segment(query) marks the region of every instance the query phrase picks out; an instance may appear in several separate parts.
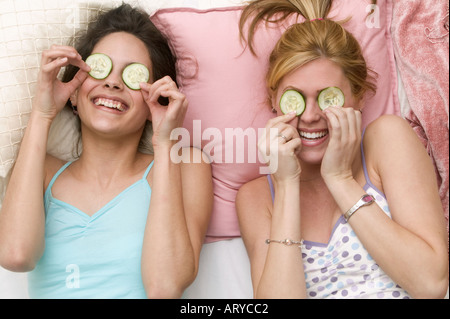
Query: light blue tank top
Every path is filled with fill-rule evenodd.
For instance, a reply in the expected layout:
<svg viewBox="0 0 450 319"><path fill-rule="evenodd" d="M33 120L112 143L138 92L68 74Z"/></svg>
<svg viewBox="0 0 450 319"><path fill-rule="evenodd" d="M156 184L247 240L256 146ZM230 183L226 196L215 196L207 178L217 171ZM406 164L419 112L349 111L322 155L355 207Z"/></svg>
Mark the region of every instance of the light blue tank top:
<svg viewBox="0 0 450 319"><path fill-rule="evenodd" d="M68 162L55 175L51 181L44 195L44 202L46 215L45 236L45 251L35 268L28 276L30 298L147 298L141 276L141 256L144 233L151 197L151 189L147 181L147 176L152 166L153 162L147 168L142 178L127 188L94 214L90 216L75 207L53 197L51 189L56 179L72 162Z"/></svg>

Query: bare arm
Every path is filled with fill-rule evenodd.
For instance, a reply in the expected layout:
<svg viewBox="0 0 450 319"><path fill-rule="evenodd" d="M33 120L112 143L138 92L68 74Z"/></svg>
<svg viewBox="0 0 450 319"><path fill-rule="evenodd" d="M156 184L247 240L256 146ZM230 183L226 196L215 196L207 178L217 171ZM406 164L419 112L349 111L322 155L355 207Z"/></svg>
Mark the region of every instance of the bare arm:
<svg viewBox="0 0 450 319"><path fill-rule="evenodd" d="M294 241L301 240L300 228L298 185L281 185L276 188L276 195L272 212L271 196L268 187L266 176L245 185L239 190L236 202L242 236L250 259L253 288L255 298L305 298L306 292L304 277L302 256L300 248L296 244L289 246L277 243L265 244L266 239L284 240L288 238Z"/></svg>
<svg viewBox="0 0 450 319"><path fill-rule="evenodd" d="M377 121L367 128L364 142L369 173L372 179L385 194L389 203L392 219L388 218L377 204L361 208L349 221L355 232L371 255L388 275L415 298L438 298L444 296L448 285L448 261L446 233L441 203L438 194L434 170L429 157L412 130L402 119L388 116ZM339 179L327 179L327 184L336 201L343 212L349 209L361 196L364 192L353 178Z"/></svg>
<svg viewBox="0 0 450 319"><path fill-rule="evenodd" d="M69 83L64 84L57 80L56 76L62 66L72 63L87 70L74 48L55 46L42 54L42 66L39 74L36 95L33 101L33 108L9 182L0 215L0 263L4 268L14 271L27 271L32 270L43 252L44 246L44 229L45 219L43 199L44 183L46 175L46 156L47 140L50 126L55 116L62 108L72 92L77 88L86 77L86 72L80 71L76 76L74 80Z"/></svg>
<svg viewBox="0 0 450 319"><path fill-rule="evenodd" d="M170 130L181 125L187 105L183 95L178 92L172 81L164 81L148 86L149 92L147 99L152 111L153 123L156 128L153 139L155 152L153 172L152 195L144 240L142 259L142 275L145 287L149 298L179 298L187 286L194 280L197 273L199 255L210 216L212 203L212 183L209 165L204 163L190 164L179 164L171 159L170 152L174 142L169 140ZM160 95L169 96L171 101L166 112L165 107L154 105ZM161 110L165 115L158 114Z"/></svg>
<svg viewBox="0 0 450 319"><path fill-rule="evenodd" d="M43 252L44 246L44 226L45 220L43 200L43 192L45 172L44 165L46 154L46 142L50 124L33 113L28 124L6 193L0 215L0 262L3 267L12 271L29 271L33 269L35 264Z"/></svg>
<svg viewBox="0 0 450 319"><path fill-rule="evenodd" d="M298 244L288 245L277 243L266 244L265 239L280 240L289 239L296 242L301 241L300 198L300 168L295 153L301 142L295 129L286 123L294 119L294 115L285 115L270 121L266 127L266 133L258 143L263 154L271 146L270 162L277 161L278 167L277 171L272 175L275 189L275 197L272 209L271 196L265 179L259 179L245 185L240 189L236 202L243 239L250 257L254 294L256 298L304 298L306 294L302 255ZM276 129L284 135L289 137L289 142L285 142L281 137L269 134L268 129Z"/></svg>

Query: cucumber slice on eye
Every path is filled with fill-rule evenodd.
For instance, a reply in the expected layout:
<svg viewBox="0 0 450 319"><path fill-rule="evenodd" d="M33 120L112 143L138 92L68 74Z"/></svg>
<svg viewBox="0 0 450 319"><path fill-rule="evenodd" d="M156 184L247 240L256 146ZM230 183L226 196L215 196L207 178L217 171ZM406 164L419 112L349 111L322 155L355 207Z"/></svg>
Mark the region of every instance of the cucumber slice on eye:
<svg viewBox="0 0 450 319"><path fill-rule="evenodd" d="M122 74L122 78L125 84L131 89L135 90L139 90L140 89L140 85L139 84L143 82L148 82L150 75L148 68L144 65L139 63L134 63L129 65L124 69Z"/></svg>
<svg viewBox="0 0 450 319"><path fill-rule="evenodd" d="M101 53L97 53L90 55L86 60L86 64L90 65L91 70L89 73L90 76L96 79L105 79L110 73L112 69L112 62L110 58L106 55Z"/></svg>
<svg viewBox="0 0 450 319"><path fill-rule="evenodd" d="M318 98L318 103L321 110L325 110L327 108L331 106L337 106L341 107L343 106L345 102L345 98L343 92L337 87L329 87L324 89L319 93Z"/></svg>
<svg viewBox="0 0 450 319"><path fill-rule="evenodd" d="M302 94L297 91L293 90L286 90L281 97L279 105L281 110L284 114L287 114L291 112L295 112L297 116L299 116L305 111L306 105L305 100Z"/></svg>

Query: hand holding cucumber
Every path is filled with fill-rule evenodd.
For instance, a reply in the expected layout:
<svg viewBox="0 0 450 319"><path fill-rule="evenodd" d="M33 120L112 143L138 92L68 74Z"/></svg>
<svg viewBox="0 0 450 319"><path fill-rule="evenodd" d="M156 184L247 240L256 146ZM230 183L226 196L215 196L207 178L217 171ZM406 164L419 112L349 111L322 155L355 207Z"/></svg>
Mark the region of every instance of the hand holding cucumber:
<svg viewBox="0 0 450 319"><path fill-rule="evenodd" d="M79 54L73 47L65 46L53 45L50 49L43 52L41 60L41 68L38 75L36 94L33 101L33 110L40 113L46 118L53 120L56 115L60 112L73 92L80 86L87 77L90 67L84 62ZM66 83L61 82L57 77L61 69L70 64L81 68L70 82Z"/></svg>
<svg viewBox="0 0 450 319"><path fill-rule="evenodd" d="M151 84L147 83L141 83L140 86L143 97L149 107L151 114L151 118L148 119L152 121L154 134L152 139L153 147L157 147L161 145L165 145L172 146L174 141L170 141L170 136L173 129L177 128L182 126L187 109L188 103L184 94L179 91L175 82L168 76L167 76ZM164 106L159 103L158 100L160 96L168 98L169 102L168 106Z"/></svg>
<svg viewBox="0 0 450 319"><path fill-rule="evenodd" d="M353 178L352 165L357 154L360 150L361 134L362 136L361 125L361 112L351 107L329 107L324 111L327 117L330 135L330 140L326 151L322 161L321 170L321 174L325 181L330 182L344 179Z"/></svg>
<svg viewBox="0 0 450 319"><path fill-rule="evenodd" d="M261 137L258 144L259 150L263 156L265 161L273 167L273 163L277 163L275 172L272 173L275 180L281 182L290 179L295 179L300 176L301 169L297 154L301 148L301 141L298 133L296 129L298 118L295 112L292 112L269 120Z"/></svg>

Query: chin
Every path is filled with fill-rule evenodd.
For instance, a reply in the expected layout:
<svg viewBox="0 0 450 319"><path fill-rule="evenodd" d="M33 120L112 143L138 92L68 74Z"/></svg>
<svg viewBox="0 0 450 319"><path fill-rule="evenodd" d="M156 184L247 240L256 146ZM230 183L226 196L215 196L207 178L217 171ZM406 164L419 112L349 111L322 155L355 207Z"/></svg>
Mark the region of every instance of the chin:
<svg viewBox="0 0 450 319"><path fill-rule="evenodd" d="M321 165L324 154L324 152L314 151L306 151L302 150L298 156L299 159L302 164L307 165L316 166L316 165L320 166Z"/></svg>

